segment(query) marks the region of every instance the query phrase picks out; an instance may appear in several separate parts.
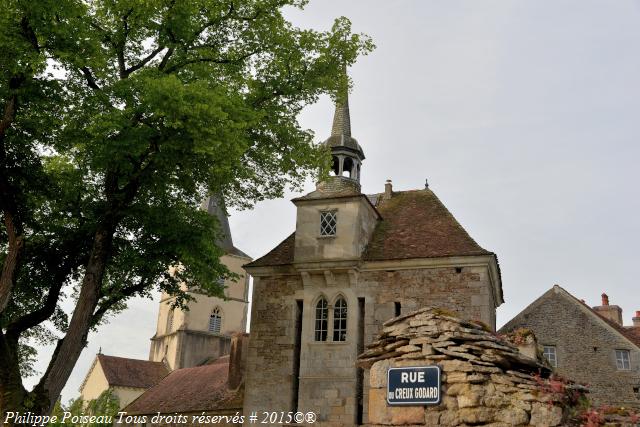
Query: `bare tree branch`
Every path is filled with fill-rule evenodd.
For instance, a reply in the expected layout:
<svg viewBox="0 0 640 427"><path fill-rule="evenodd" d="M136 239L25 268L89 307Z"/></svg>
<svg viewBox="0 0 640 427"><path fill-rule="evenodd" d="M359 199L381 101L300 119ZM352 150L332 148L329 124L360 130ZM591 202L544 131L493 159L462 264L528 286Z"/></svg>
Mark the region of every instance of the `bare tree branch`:
<svg viewBox="0 0 640 427"><path fill-rule="evenodd" d="M143 67L148 63L154 58L156 57L158 53L159 53L166 48L163 46L159 46L159 47L155 49L148 55L144 58L137 64L125 70L125 76L127 77L132 73Z"/></svg>
<svg viewBox="0 0 640 427"><path fill-rule="evenodd" d="M142 292L149 285L148 279L144 278L137 284L125 288L116 294L100 303L93 315L91 322L91 326L98 324L106 312L111 309L114 305L121 301L123 301L137 293Z"/></svg>
<svg viewBox="0 0 640 427"><path fill-rule="evenodd" d="M80 68L87 82L88 86L95 90L101 90L101 88L97 83L91 71L88 67L85 66Z"/></svg>
<svg viewBox="0 0 640 427"><path fill-rule="evenodd" d="M239 63L260 52L262 49L256 49L255 51L249 52L236 58L195 58L190 60L184 61L166 69L164 72L168 74L186 66L191 64L200 63L206 63L229 64L235 64Z"/></svg>

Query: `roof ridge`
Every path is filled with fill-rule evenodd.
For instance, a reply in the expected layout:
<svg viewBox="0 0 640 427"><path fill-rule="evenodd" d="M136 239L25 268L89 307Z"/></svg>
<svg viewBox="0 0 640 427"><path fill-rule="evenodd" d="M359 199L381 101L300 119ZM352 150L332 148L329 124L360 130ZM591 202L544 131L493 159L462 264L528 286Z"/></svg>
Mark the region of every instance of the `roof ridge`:
<svg viewBox="0 0 640 427"><path fill-rule="evenodd" d="M558 284L556 284L549 290L560 290L562 295L570 298L574 302L585 308L590 313L600 320L604 321L607 325L613 329L630 342L637 347L640 348L640 339L638 342L636 337L630 337L624 327L606 318L599 313L590 306L581 300L576 297ZM527 308L518 314L519 315L530 307L528 306ZM550 291L547 291L543 296L547 294Z"/></svg>
<svg viewBox="0 0 640 427"><path fill-rule="evenodd" d="M131 357L117 356L101 353L96 356L100 357L113 358L131 360L144 362L155 363L163 363L161 362L153 361L144 359L132 358Z"/></svg>

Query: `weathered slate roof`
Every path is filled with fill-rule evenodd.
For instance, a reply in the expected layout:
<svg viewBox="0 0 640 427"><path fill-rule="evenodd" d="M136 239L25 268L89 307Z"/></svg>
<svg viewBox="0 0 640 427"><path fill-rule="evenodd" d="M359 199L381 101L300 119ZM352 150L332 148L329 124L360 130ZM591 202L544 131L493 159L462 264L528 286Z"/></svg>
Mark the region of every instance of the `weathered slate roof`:
<svg viewBox="0 0 640 427"><path fill-rule="evenodd" d="M621 334L640 348L640 328L634 327L629 327L621 326L611 320L606 318L596 311L592 309L591 310L613 328L617 330Z"/></svg>
<svg viewBox="0 0 640 427"><path fill-rule="evenodd" d="M144 360L126 358L99 354L97 359L101 366L107 380L110 386L117 386L141 388L148 388L156 384L170 372L162 362L155 362Z"/></svg>
<svg viewBox="0 0 640 427"><path fill-rule="evenodd" d="M244 266L254 267L265 266L278 266L291 264L294 258L295 240L295 232L290 235L273 249L262 257Z"/></svg>
<svg viewBox="0 0 640 427"><path fill-rule="evenodd" d="M493 253L480 247L470 236L430 189L395 192L390 200L385 200L378 194L367 196L383 218L377 225L362 258L371 261L418 258L431 258L452 256L493 255ZM267 254L246 266L250 267L287 265L293 263L295 240L294 232Z"/></svg>
<svg viewBox="0 0 640 427"><path fill-rule="evenodd" d="M379 222L366 249L364 259L369 260L384 260L418 258L430 258L452 256L485 255L493 254L478 245L463 228L433 192L427 189L393 193L391 200L381 200L377 207L384 221Z"/></svg>
<svg viewBox="0 0 640 427"><path fill-rule="evenodd" d="M220 409L238 409L242 407L242 398L243 388L234 391L227 388L229 365L229 357L225 356L218 359L213 364L175 370L154 386L141 395L124 409L128 414L172 413L176 412L181 413L196 412Z"/></svg>
<svg viewBox="0 0 640 427"><path fill-rule="evenodd" d="M640 327L636 326L630 326L628 327L624 327L625 332L625 336L631 340L635 343L640 347Z"/></svg>

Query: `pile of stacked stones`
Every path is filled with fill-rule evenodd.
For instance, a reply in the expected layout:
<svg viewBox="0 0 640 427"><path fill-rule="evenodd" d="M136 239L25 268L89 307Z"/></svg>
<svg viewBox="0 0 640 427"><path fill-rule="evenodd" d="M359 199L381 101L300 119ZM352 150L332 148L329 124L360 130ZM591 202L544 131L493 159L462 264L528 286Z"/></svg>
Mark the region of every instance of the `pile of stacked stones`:
<svg viewBox="0 0 640 427"><path fill-rule="evenodd" d="M368 412L370 425L415 425L448 426L477 425L506 426L528 425L535 426L555 426L564 425L567 412L556 394L544 392L544 378L550 374L550 368L540 360L523 355L516 346L493 334L482 324L463 320L437 309L425 308L387 321L378 337L358 359L358 366L369 370L369 389ZM422 366L434 364L440 366L442 373L442 398L440 405L428 406L388 406L386 402L387 370L391 367Z"/></svg>

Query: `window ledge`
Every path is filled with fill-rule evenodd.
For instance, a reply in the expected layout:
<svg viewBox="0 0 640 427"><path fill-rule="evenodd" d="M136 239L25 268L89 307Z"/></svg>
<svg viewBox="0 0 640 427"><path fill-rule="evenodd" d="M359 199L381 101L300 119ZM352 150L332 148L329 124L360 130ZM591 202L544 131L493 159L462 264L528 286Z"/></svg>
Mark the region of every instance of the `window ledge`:
<svg viewBox="0 0 640 427"><path fill-rule="evenodd" d="M314 345L327 345L340 346L350 344L350 342L348 341L312 341L308 343Z"/></svg>
<svg viewBox="0 0 640 427"><path fill-rule="evenodd" d="M333 239L337 237L337 235L320 235L316 237L319 239Z"/></svg>

